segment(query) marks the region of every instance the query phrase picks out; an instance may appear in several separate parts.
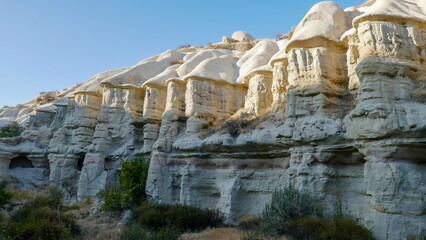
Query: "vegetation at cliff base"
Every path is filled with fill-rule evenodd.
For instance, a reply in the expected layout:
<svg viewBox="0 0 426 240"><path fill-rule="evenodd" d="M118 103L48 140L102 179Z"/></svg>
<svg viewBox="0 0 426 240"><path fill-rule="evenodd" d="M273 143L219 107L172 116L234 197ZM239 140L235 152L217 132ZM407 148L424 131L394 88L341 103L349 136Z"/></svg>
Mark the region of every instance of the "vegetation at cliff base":
<svg viewBox="0 0 426 240"><path fill-rule="evenodd" d="M150 155L137 155L129 161L124 162L121 164L120 179L120 185L122 189L124 194L127 198L128 203L132 206L137 206L146 200L146 195L145 191L148 174L150 159Z"/></svg>
<svg viewBox="0 0 426 240"><path fill-rule="evenodd" d="M323 209L320 203L317 201L310 195L306 193L302 193L290 185L290 186L281 190L278 190L273 193L271 202L266 205L262 213L262 219L260 228L266 235L277 236L286 233L289 228L289 222L295 219L298 219L310 217L322 217Z"/></svg>
<svg viewBox="0 0 426 240"><path fill-rule="evenodd" d="M125 227L120 235L121 240L172 240L177 239L180 237L181 233L177 228L169 227L162 228L156 231L153 231L136 223L131 222L127 224L126 229Z"/></svg>
<svg viewBox="0 0 426 240"><path fill-rule="evenodd" d="M150 159L150 155L137 155L128 161L122 162L119 174L120 183L108 186L105 190L100 192L98 195L104 202L102 206L102 210L112 212L120 212L125 209L133 209L132 218L121 231L120 238L125 240L142 239L156 240L165 239L169 240L178 239L181 234L185 232L198 231L203 230L209 227L216 227L222 225L224 221L224 217L216 210L201 209L195 207L180 205L159 204L147 202L147 197L145 191Z"/></svg>
<svg viewBox="0 0 426 240"><path fill-rule="evenodd" d="M52 190L51 193L56 194L45 197L38 197L29 203L24 205L12 213L9 220L1 227L1 239L26 240L37 240L41 239L46 240L57 240L55 239L68 240L74 239L80 234L80 228L73 217L65 213L61 210L62 202L62 195L57 193L61 190Z"/></svg>
<svg viewBox="0 0 426 240"><path fill-rule="evenodd" d="M166 227L174 226L183 232L199 231L209 227L217 227L223 224L224 218L222 214L217 210L203 209L191 206L175 204L158 204L146 202L133 211L133 217L138 223L151 229L157 230Z"/></svg>
<svg viewBox="0 0 426 240"><path fill-rule="evenodd" d="M313 218L305 218L292 220L288 225L288 229L286 232L287 234L295 239L305 239L334 240L351 240L355 239L360 240L368 240L373 239L371 231L363 226L356 220L341 216L336 218L329 219Z"/></svg>
<svg viewBox="0 0 426 240"><path fill-rule="evenodd" d="M121 165L121 170L119 173L119 177L120 183L118 184L108 186L105 190L99 192L98 196L106 202L102 206L102 210L112 212L122 211L127 208L139 206L142 202L146 201L146 195L145 191L148 174L150 155L137 155L128 161L123 162Z"/></svg>
<svg viewBox="0 0 426 240"><path fill-rule="evenodd" d="M363 240L369 240L373 239L371 231L360 224L358 220L354 220L349 216L343 214L340 208L336 209L334 213L330 216L325 216L323 204L310 194L298 191L291 185L281 190L278 190L273 193L271 201L265 206L260 219L260 232L267 236L276 236L287 235L294 239L343 240L350 240L354 239Z"/></svg>
<svg viewBox="0 0 426 240"><path fill-rule="evenodd" d="M121 235L121 239L125 240L142 239L148 239L152 240L157 239L164 239L171 240L178 239L182 233L191 232L197 232L209 228L218 227L224 224L224 217L218 210L201 209L196 207L174 204L158 204L146 202L139 207L133 210L133 215L131 221L129 222Z"/></svg>
<svg viewBox="0 0 426 240"><path fill-rule="evenodd" d="M10 193L5 190L7 185L7 183L6 182L2 182L1 184L0 182L0 209L4 208L6 204L8 204L11 198L12 197Z"/></svg>

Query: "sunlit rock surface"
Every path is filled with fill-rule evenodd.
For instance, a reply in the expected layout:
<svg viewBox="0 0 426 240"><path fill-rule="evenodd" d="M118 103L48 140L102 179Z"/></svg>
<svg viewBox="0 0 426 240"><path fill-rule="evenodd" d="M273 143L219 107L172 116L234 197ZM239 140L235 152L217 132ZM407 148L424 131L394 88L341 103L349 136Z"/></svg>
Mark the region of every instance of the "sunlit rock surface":
<svg viewBox="0 0 426 240"><path fill-rule="evenodd" d="M18 183L23 189L54 185L64 189L69 202L96 196L96 192L117 181L119 163L139 153L151 153L151 161L146 191L153 202L178 203L220 209L232 223L247 213L259 214L274 190L292 184L301 190L310 192L325 202L330 211L340 205L344 212L357 218L372 231L376 239L400 239L425 235L426 123L426 4L420 0L378 0L343 10L334 2L322 2L313 6L293 32L281 40L255 39L248 33L239 31L217 43L204 47L188 47L168 51L144 60L131 67L100 73L86 82L64 90L40 93L36 99L25 104L5 107L0 110L0 126L16 121L25 129L19 137L0 139L0 178Z"/></svg>

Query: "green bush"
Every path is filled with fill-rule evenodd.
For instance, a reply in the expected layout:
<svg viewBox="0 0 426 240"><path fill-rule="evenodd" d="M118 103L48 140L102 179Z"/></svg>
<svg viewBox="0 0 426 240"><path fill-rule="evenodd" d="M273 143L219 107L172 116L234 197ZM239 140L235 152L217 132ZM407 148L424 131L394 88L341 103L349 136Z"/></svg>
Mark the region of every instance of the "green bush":
<svg viewBox="0 0 426 240"><path fill-rule="evenodd" d="M326 220L318 218L313 218L309 217L307 218L297 219L293 220L288 223L288 227L285 233L295 239L304 239L308 240L319 239L319 236L328 229L330 228L330 223Z"/></svg>
<svg viewBox="0 0 426 240"><path fill-rule="evenodd" d="M120 239L125 240L177 240L181 234L181 233L178 228L172 227L165 227L160 229L156 231L151 230L151 231L146 228L143 227L136 223L131 223L126 226L123 230L120 235Z"/></svg>
<svg viewBox="0 0 426 240"><path fill-rule="evenodd" d="M290 236L295 239L317 240L369 240L373 239L371 231L366 228L358 223L358 221L349 218L343 217L339 217L331 220L315 218L311 218L297 219L289 222L289 227L287 233Z"/></svg>
<svg viewBox="0 0 426 240"><path fill-rule="evenodd" d="M125 240L133 240L146 239L148 234L148 232L146 228L144 228L138 224L136 223L128 223L125 227L120 233L120 239Z"/></svg>
<svg viewBox="0 0 426 240"><path fill-rule="evenodd" d="M369 240L373 239L371 231L360 224L358 220L354 220L349 218L339 217L341 218L336 218L331 221L329 228L325 229L325 231L321 233L321 239L328 240Z"/></svg>
<svg viewBox="0 0 426 240"><path fill-rule="evenodd" d="M73 239L80 233L80 229L72 216L60 213L59 217L53 199L43 198L37 198L31 203L22 207L14 212L6 226L2 230L2 239L30 240L43 239L47 240L54 239L62 239L64 240Z"/></svg>
<svg viewBox="0 0 426 240"><path fill-rule="evenodd" d="M7 218L1 211L0 214L0 237L1 235L1 231L4 225L5 226L7 223Z"/></svg>
<svg viewBox="0 0 426 240"><path fill-rule="evenodd" d="M99 192L98 195L106 202L100 208L104 211L113 212L120 211L130 206L127 203L123 192L119 184L113 184L115 185L106 186L108 187L104 190Z"/></svg>
<svg viewBox="0 0 426 240"><path fill-rule="evenodd" d="M266 205L265 209L262 213L261 226L261 231L266 235L273 236L277 236L285 234L295 239L317 240L368 240L373 239L371 231L359 224L358 220L353 220L348 216L344 215L339 204L332 216L327 219L323 215L323 205L316 201L313 197L306 193L302 193L291 186L284 189L274 192L270 203Z"/></svg>
<svg viewBox="0 0 426 240"><path fill-rule="evenodd" d="M288 223L292 220L309 217L322 217L322 207L320 203L316 201L313 197L306 193L301 193L291 185L283 189L275 191L272 196L271 202L266 205L262 213L260 229L265 235L274 236L282 235L288 231Z"/></svg>
<svg viewBox="0 0 426 240"><path fill-rule="evenodd" d="M150 159L149 155L137 155L130 160L122 163L119 175L120 184L108 186L105 190L99 192L98 196L105 201L101 210L114 212L139 205L146 200L146 195L145 191Z"/></svg>
<svg viewBox="0 0 426 240"><path fill-rule="evenodd" d="M5 182L1 183L0 184L0 209L3 209L6 204L8 204L12 196L10 193L5 190L7 183Z"/></svg>
<svg viewBox="0 0 426 240"><path fill-rule="evenodd" d="M74 239L69 232L65 227L61 225L57 225L56 223L48 221L40 221L37 223L27 223L23 224L15 223L9 223L3 231L3 239L26 240L33 240L31 239L37 240L41 239L46 240L55 240L60 239L69 240Z"/></svg>
<svg viewBox="0 0 426 240"><path fill-rule="evenodd" d="M19 136L21 132L21 130L18 124L17 123L13 123L2 127L0 130L0 137L12 137Z"/></svg>
<svg viewBox="0 0 426 240"><path fill-rule="evenodd" d="M127 201L133 206L137 206L146 200L146 195L145 191L148 174L149 167L150 157L149 155L137 155L130 160L121 164L120 179L120 185L128 199Z"/></svg>
<svg viewBox="0 0 426 240"><path fill-rule="evenodd" d="M183 205L156 204L147 202L143 204L133 212L133 217L141 226L145 226L149 229L158 230L167 227L176 227L182 232L187 232L204 230L208 227L217 227L223 224L224 218L220 212L213 210L204 209Z"/></svg>
<svg viewBox="0 0 426 240"><path fill-rule="evenodd" d="M131 240L136 239L159 240L171 240L178 239L181 233L203 230L209 227L216 227L222 225L224 221L223 216L217 211L213 210L201 209L194 207L179 205L156 204L152 203L144 202L140 207L134 210L131 222L128 224L120 235L120 239Z"/></svg>

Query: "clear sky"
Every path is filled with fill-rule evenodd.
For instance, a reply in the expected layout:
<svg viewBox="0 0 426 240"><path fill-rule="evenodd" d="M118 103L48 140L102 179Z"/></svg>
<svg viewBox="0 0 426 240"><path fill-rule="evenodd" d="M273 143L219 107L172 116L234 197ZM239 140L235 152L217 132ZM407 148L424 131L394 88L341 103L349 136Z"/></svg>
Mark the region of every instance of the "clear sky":
<svg viewBox="0 0 426 240"><path fill-rule="evenodd" d="M59 90L87 80L99 72L133 65L143 59L170 49L176 49L180 44L188 43L194 46L205 45L209 42L220 42L222 36L231 36L234 31L240 30L247 31L256 38L274 38L274 33L279 32L287 33L292 27L297 25L311 7L319 1L311 0L272 0L268 1L236 0L188 0L160 1L131 0L125 1L109 0L0 0L0 106L24 103L36 97L37 92ZM359 4L358 0L338 0L337 3L343 8Z"/></svg>

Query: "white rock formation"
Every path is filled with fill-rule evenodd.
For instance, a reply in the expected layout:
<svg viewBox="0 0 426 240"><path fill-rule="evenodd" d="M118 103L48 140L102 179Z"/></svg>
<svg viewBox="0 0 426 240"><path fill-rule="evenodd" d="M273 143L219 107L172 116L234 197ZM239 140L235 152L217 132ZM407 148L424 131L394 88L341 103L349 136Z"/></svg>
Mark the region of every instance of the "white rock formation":
<svg viewBox="0 0 426 240"><path fill-rule="evenodd" d="M251 41L255 40L253 36L252 36L248 33L244 31L237 31L233 33L231 38L236 40L239 41Z"/></svg>
<svg viewBox="0 0 426 240"><path fill-rule="evenodd" d="M302 190L310 192L327 203L328 211L340 202L343 211L357 218L372 231L376 239L402 239L425 235L426 217L425 213L426 145L426 4L420 0L376 0L364 5L343 10L334 2L321 2L312 7L287 40L255 40L247 33L238 31L222 42L204 47L170 50L139 62L133 67L104 72L86 82L58 92L41 93L37 99L25 104L0 109L0 125L16 121L28 127L19 137L0 139L0 177L17 181L24 187L56 185L67 191L69 202L94 196L108 184L117 181L116 173L118 164L138 153L152 153L146 192L152 201L187 204L220 209L232 223L246 213L260 213L274 190L290 183Z"/></svg>

